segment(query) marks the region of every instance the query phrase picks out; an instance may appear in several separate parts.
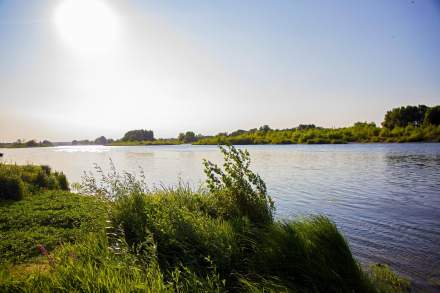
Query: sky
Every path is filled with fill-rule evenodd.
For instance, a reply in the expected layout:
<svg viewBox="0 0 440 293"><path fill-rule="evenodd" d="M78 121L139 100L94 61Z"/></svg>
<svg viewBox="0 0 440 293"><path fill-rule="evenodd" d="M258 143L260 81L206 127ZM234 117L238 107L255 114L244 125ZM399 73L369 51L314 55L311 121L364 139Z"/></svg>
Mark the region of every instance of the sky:
<svg viewBox="0 0 440 293"><path fill-rule="evenodd" d="M274 128L288 128L307 123L328 127L348 126L357 121L373 121L380 124L386 111L394 107L411 104L440 105L440 0L378 0L362 1L342 0L206 1L76 0L0 0L0 141L14 141L19 138L58 141L70 141L74 139L93 139L101 135L118 139L129 129L153 129L156 137L176 137L178 133L189 130L204 134L252 128L267 124Z"/></svg>

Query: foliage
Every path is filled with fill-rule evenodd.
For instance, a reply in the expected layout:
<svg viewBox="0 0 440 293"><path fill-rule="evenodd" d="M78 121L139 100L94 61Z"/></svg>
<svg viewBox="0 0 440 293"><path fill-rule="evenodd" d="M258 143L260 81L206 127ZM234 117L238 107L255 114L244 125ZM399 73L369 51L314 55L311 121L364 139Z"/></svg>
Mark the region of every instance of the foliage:
<svg viewBox="0 0 440 293"><path fill-rule="evenodd" d="M224 134L211 137L206 137L197 141L193 144L208 145L225 145L229 144L236 145L265 144L336 144L353 143L400 142L414 142L418 141L433 142L440 142L440 125L424 125L417 127L410 125L403 127L395 127L391 130L387 128L383 128L377 127L374 123L358 122L351 127L339 128L299 127L291 129L261 131L257 130L242 131L237 135L229 134Z"/></svg>
<svg viewBox="0 0 440 293"><path fill-rule="evenodd" d="M266 185L259 175L250 170L250 158L247 150L238 149L232 146L225 147L219 147L224 156L223 170L211 161L204 160L204 171L207 176L207 185L210 191L213 195L217 196L224 206L228 207L233 216L247 216L254 224L267 224L273 221L274 204L270 196L267 195Z"/></svg>
<svg viewBox="0 0 440 293"><path fill-rule="evenodd" d="M388 265L382 264L375 264L370 267L370 276L372 280L376 285L379 292L387 293L388 292L401 293L410 292L411 290L410 282L408 279L401 277L394 273Z"/></svg>
<svg viewBox="0 0 440 293"><path fill-rule="evenodd" d="M118 140L110 143L110 145L115 146L132 146L151 145L177 145L182 143L180 140L172 138L168 138L170 139L156 139L153 141L145 141L147 140L141 141L126 141Z"/></svg>
<svg viewBox="0 0 440 293"><path fill-rule="evenodd" d="M37 193L42 189L51 190L69 190L69 185L66 176L61 172L53 172L49 166L28 165L22 166L14 165L0 164L0 182L3 182L3 187L10 186L7 188L12 188L21 195L19 196L15 196L15 199L20 199L27 195L31 195ZM0 193L0 198L6 199L5 193Z"/></svg>
<svg viewBox="0 0 440 293"><path fill-rule="evenodd" d="M438 106L432 107L427 110L425 116L424 120L424 124L429 125L436 125L436 126L440 125L440 105Z"/></svg>
<svg viewBox="0 0 440 293"><path fill-rule="evenodd" d="M96 138L94 142L94 144L99 145L105 145L109 143L109 139L108 141L107 138L105 136L101 136L97 138Z"/></svg>
<svg viewBox="0 0 440 293"><path fill-rule="evenodd" d="M129 131L126 133L125 134L121 140L124 141L153 141L154 139L154 134L152 130L149 130L142 129L138 130L133 130Z"/></svg>
<svg viewBox="0 0 440 293"><path fill-rule="evenodd" d="M425 115L429 107L422 105L417 106L404 106L387 111L382 124L385 128L392 129L396 127L405 127L411 125L417 127L422 125L424 121Z"/></svg>
<svg viewBox="0 0 440 293"><path fill-rule="evenodd" d="M229 133L223 132L213 136L205 136L189 131L179 134L177 138L165 138L155 139L153 130L132 130L127 132L122 139L114 141L103 136L99 137L93 141L86 140L72 141L72 145L96 144L119 146L156 145L175 145L185 143L205 145L240 145L263 144L334 144L357 143L371 143L440 142L440 105L430 107L423 105L416 106L405 106L392 109L386 113L381 128L372 122L357 122L351 126L338 128L328 128L318 127L313 124L301 124L294 128L280 129L273 129L267 125L247 130L239 129ZM20 140L15 143L0 144L0 147L19 147L52 146L49 141L37 142L33 140L26 142Z"/></svg>
<svg viewBox="0 0 440 293"><path fill-rule="evenodd" d="M15 142L11 143L0 143L0 147L5 148L21 148L40 147L52 147L53 145L50 141L46 140L38 142L36 140L32 140L26 141L20 139Z"/></svg>
<svg viewBox="0 0 440 293"><path fill-rule="evenodd" d="M0 176L0 199L7 200L20 200L24 198L25 194L25 189L24 184L20 177L16 175L2 175L4 176Z"/></svg>
<svg viewBox="0 0 440 293"><path fill-rule="evenodd" d="M46 191L35 196L29 197L17 202L0 202L0 263L10 261L23 261L39 255L35 245L40 244L44 245L47 249L51 250L57 245L66 241L75 241L80 238L86 233L91 231L103 229L106 209L95 198L82 196L59 191Z"/></svg>
<svg viewBox="0 0 440 293"><path fill-rule="evenodd" d="M190 131L185 132L187 133L180 133L178 136L178 140L184 143L190 143L194 142L198 140L199 136L196 136L194 132Z"/></svg>
<svg viewBox="0 0 440 293"><path fill-rule="evenodd" d="M100 177L98 180L93 172L84 172L81 183L76 185L75 188L82 194L92 195L112 201L126 195L133 193L147 193L149 190L145 181L145 175L142 169L140 169L140 173L138 177L128 172L118 173L112 160L110 160L110 171L106 174L101 167L96 164L94 166L96 174Z"/></svg>

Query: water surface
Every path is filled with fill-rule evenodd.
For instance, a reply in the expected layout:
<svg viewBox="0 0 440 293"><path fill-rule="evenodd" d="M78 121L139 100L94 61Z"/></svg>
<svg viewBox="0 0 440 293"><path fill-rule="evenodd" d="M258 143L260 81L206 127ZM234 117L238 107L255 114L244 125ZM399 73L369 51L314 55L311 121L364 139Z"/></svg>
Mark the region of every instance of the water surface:
<svg viewBox="0 0 440 293"><path fill-rule="evenodd" d="M409 277L421 288L436 290L429 283L440 278L440 144L350 144L346 145L325 145L245 146L250 152L254 169L263 177L276 203L277 217L283 219L314 214L325 214L332 218L347 237L353 252L358 259L365 264L377 262L387 263L400 273ZM6 155L1 159L6 162L46 164L65 172L71 182L80 181L83 171L93 170L93 162L107 169L111 157L118 170L137 172L142 168L150 185L175 184L181 179L195 187L204 181L204 176L201 162L203 158L221 163L221 155L216 146L199 146L181 145L177 146L150 146L126 147L81 146L23 149L0 149Z"/></svg>

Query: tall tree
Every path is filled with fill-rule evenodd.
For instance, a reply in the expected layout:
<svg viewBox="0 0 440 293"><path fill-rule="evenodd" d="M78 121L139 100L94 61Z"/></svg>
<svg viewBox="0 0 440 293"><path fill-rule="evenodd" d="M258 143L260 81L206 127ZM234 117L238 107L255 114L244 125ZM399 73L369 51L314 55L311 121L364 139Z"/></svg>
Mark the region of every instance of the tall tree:
<svg viewBox="0 0 440 293"><path fill-rule="evenodd" d="M138 130L132 130L127 132L122 139L124 141L153 141L154 139L154 134L152 130L149 130L142 129Z"/></svg>
<svg viewBox="0 0 440 293"><path fill-rule="evenodd" d="M429 125L440 125L440 105L436 106L435 106L428 109L425 115L424 122L424 124Z"/></svg>
<svg viewBox="0 0 440 293"><path fill-rule="evenodd" d="M392 129L396 127L405 127L409 125L412 125L417 127L422 125L425 117L426 112L429 108L423 104L418 106L404 106L399 108L395 108L387 112L382 123L382 126L387 128Z"/></svg>

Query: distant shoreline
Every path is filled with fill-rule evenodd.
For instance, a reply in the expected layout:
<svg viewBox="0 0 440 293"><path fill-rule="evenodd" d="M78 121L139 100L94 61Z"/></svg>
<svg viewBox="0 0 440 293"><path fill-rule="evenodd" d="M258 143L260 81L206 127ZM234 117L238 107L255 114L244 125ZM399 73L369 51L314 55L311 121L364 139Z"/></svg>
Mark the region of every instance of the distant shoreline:
<svg viewBox="0 0 440 293"><path fill-rule="evenodd" d="M215 135L208 135L197 134L192 131L181 133L175 138L155 138L152 130L142 129L130 130L120 139L115 140L101 136L93 140L74 140L70 142L57 142L53 143L47 140L38 142L34 140L25 141L21 140L11 143L0 143L0 148L16 148L45 147L67 145L98 145L121 146L164 145L178 145L182 144L205 145L263 145L270 144L274 145L295 144L336 144L359 143L396 143L419 142L440 142L440 105L432 107L420 105L416 106L407 106L396 108L386 112L381 128L373 122L356 122L352 126L336 128L325 128L310 124L301 124L296 127L283 129L273 129L267 125L247 130L240 129L230 132L222 132Z"/></svg>
<svg viewBox="0 0 440 293"><path fill-rule="evenodd" d="M372 144L377 145L384 144L382 145L403 144L435 144L440 142L436 141L417 141L413 142L358 142L336 143L280 143L276 144L272 143L258 144L232 144L235 146L264 146L268 145L277 146L300 145L357 145L355 144L363 145ZM0 146L0 149L24 149L47 148L53 148L63 146L106 146L119 147L117 146L126 147L149 146L173 146L182 145L201 146L205 146L228 145L226 144L204 144L198 143L190 144L186 143L172 144L153 144L116 144L100 145L96 144L76 145L58 145L50 146L28 147L8 147Z"/></svg>

